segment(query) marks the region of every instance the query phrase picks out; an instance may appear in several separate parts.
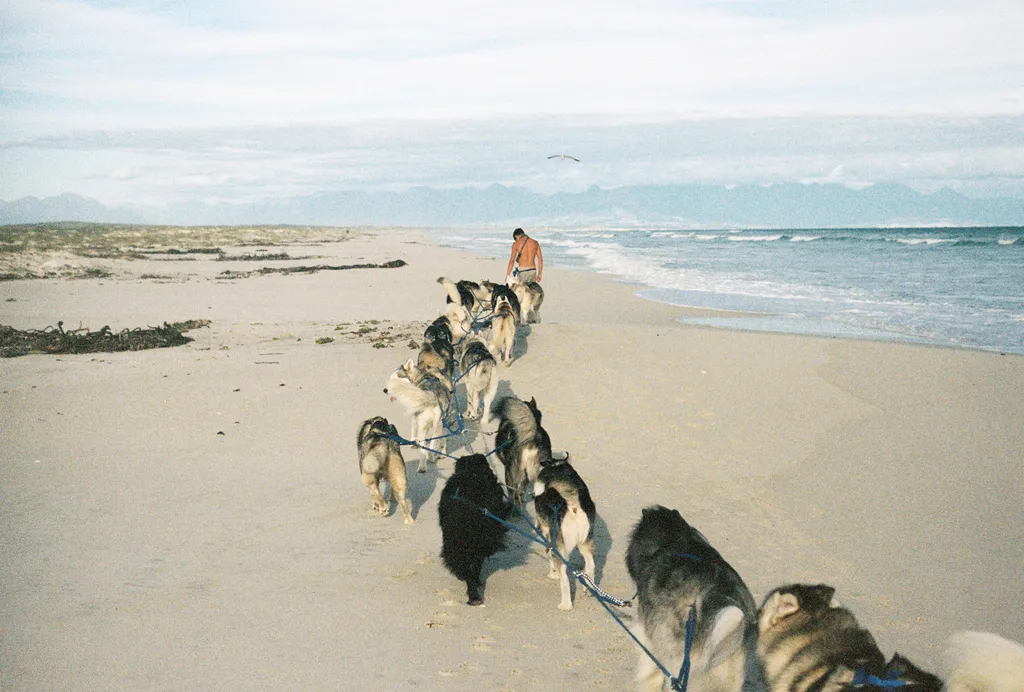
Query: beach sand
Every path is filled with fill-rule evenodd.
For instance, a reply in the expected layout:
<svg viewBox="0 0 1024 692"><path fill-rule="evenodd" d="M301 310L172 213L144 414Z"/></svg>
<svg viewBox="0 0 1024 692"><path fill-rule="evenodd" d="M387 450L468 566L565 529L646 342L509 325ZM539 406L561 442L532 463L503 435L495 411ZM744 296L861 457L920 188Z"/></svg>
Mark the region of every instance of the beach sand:
<svg viewBox="0 0 1024 692"><path fill-rule="evenodd" d="M437 501L452 460L416 475L419 453L404 447L416 525L373 515L357 467L355 435L361 420L384 414L408 436L409 418L381 392L387 375L414 352L408 345L445 303L437 277L500 280L507 258L478 257L435 246L424 231L364 230L335 243L280 240L291 255L320 257L304 264L408 262L407 267L225 278L219 272L296 262L97 260L113 277L0 282L0 323L23 329L52 325L131 328L190 319L210 319L187 346L129 353L18 357L0 363L0 690L479 690L632 689L638 649L598 603L577 593L576 610L563 612L539 547L510 532L506 551L489 560L485 608L466 607L464 587L440 565ZM911 345L750 333L683 325L676 319L688 310L636 298L631 287L551 265L545 269L543 323L521 329L516 363L501 372L501 391L537 400L555 450L569 450L597 505L597 573L604 590L628 599L635 590L622 562L630 532L644 506L656 503L679 509L743 576L758 602L771 587L794 581L831 583L888 655L896 650L931 669L948 634L973 628L1024 641L1024 515L1024 357ZM485 436L470 434L467 440L480 452Z"/></svg>

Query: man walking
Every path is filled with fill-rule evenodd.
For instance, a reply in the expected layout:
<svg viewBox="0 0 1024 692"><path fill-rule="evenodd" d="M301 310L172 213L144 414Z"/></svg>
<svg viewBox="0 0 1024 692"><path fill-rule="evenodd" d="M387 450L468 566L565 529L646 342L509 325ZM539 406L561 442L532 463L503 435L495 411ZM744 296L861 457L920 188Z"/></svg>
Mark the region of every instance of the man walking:
<svg viewBox="0 0 1024 692"><path fill-rule="evenodd" d="M543 260L541 249L538 242L527 235L522 228L515 228L513 235L513 243L507 270L506 276L511 275L515 281L524 283L531 282L540 282L542 278Z"/></svg>

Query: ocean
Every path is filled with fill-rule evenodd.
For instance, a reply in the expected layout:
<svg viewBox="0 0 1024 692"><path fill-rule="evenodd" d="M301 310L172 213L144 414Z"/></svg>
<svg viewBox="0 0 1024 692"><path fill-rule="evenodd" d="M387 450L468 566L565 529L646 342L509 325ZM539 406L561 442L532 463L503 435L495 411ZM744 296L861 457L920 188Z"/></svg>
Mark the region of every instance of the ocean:
<svg viewBox="0 0 1024 692"><path fill-rule="evenodd" d="M1024 227L979 228L883 228L799 230L707 230L525 229L541 243L546 267L568 267L603 274L637 286L640 297L667 303L743 313L735 316L686 319L682 321L726 328L908 342L1024 355ZM440 244L507 260L512 241L511 230L437 230L434 235Z"/></svg>

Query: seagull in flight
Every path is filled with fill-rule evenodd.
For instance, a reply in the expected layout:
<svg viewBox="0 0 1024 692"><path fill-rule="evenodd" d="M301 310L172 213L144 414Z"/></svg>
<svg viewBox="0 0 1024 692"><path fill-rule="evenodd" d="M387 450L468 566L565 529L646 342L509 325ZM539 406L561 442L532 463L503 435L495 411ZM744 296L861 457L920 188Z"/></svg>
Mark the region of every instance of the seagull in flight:
<svg viewBox="0 0 1024 692"><path fill-rule="evenodd" d="M565 154L556 154L546 157L549 159L558 159L575 161L576 162L580 162L580 160L573 156Z"/></svg>

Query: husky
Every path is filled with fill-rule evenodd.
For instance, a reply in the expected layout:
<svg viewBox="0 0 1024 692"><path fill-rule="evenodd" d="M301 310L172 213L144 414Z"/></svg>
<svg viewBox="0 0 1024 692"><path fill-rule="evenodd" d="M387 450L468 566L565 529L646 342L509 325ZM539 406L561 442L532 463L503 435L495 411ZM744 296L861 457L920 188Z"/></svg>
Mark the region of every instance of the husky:
<svg viewBox="0 0 1024 692"><path fill-rule="evenodd" d="M515 292L510 286L503 284L499 284L483 280L482 284L489 292L489 301L492 309L498 300L502 298L506 299L511 305L514 313L517 317L521 315L521 308L518 297Z"/></svg>
<svg viewBox="0 0 1024 692"><path fill-rule="evenodd" d="M380 480L386 480L397 503L404 515L404 523L409 524L414 523L410 506L406 498L407 478L405 463L398 442L394 439L397 435L397 430L383 417L377 416L362 422L357 434L357 448L362 482L370 491L373 510L385 517L389 511L389 503L384 500L379 488Z"/></svg>
<svg viewBox="0 0 1024 692"><path fill-rule="evenodd" d="M437 454L429 450L427 443L432 439L434 444L441 444L440 440L434 439L440 437L444 418L444 412L449 409L453 398L451 381L442 374L431 370L422 370L417 364L417 358L409 358L404 365L395 370L389 377L383 390L390 398L391 402L399 401L412 418L412 439L424 450L417 471L423 474L427 469L428 460L436 460Z"/></svg>
<svg viewBox="0 0 1024 692"><path fill-rule="evenodd" d="M468 298L465 302L457 284L444 277L439 277L438 282L445 286L447 292L446 305L441 317L446 318L451 335L450 342L455 343L471 331L473 322L471 307L466 306L467 301L471 306L476 304L471 292L466 294Z"/></svg>
<svg viewBox="0 0 1024 692"><path fill-rule="evenodd" d="M535 497L534 506L537 514L538 528L542 535L564 559L568 560L573 550L577 548L585 561L584 572L593 581L595 571L593 529L596 516L596 508L586 484L571 465L570 458L567 453L565 459L553 460L542 467L533 488ZM548 578L560 580L561 591L560 610L572 610L573 604L567 566L549 546L548 553L550 567Z"/></svg>
<svg viewBox="0 0 1024 692"><path fill-rule="evenodd" d="M633 530L626 555L626 566L637 587L640 638L651 652L671 671L681 671L686 647L686 625L693 607L695 622L691 644L689 690L739 692L748 676L755 687L762 682L756 673L755 647L757 609L751 593L740 576L709 543L701 533L687 523L677 510L653 506L643 509L641 519ZM642 655L638 669L640 690L652 692L663 688L665 676L649 657Z"/></svg>
<svg viewBox="0 0 1024 692"><path fill-rule="evenodd" d="M542 464L551 463L552 457L550 437L541 426L541 413L536 404L535 399L525 402L511 396L502 400L497 407L499 426L495 440L495 447L498 456L505 468L505 485L511 499L517 506L522 507L525 501L526 489L538 479Z"/></svg>
<svg viewBox="0 0 1024 692"><path fill-rule="evenodd" d="M981 632L958 632L950 638L943 654L943 670L946 680L946 691L951 692L1021 692L1024 688L1024 646L991 633Z"/></svg>
<svg viewBox="0 0 1024 692"><path fill-rule="evenodd" d="M492 350L506 368L512 364L512 352L515 342L518 316L513 310L509 300L502 298L498 298L495 304L494 314L490 319L490 345Z"/></svg>
<svg viewBox="0 0 1024 692"><path fill-rule="evenodd" d="M424 330L423 343L417 361L419 368L425 370L435 370L443 373L450 379L454 377L454 350L451 333L450 322L446 317L440 317Z"/></svg>
<svg viewBox="0 0 1024 692"><path fill-rule="evenodd" d="M539 282L520 282L512 284L512 289L515 293L520 303L520 318L522 323L526 324L540 322L540 316L539 311L544 299L544 291Z"/></svg>
<svg viewBox="0 0 1024 692"><path fill-rule="evenodd" d="M437 282L445 286L448 296L445 302L459 304L472 314L482 311L482 297L486 300L487 292L479 283L465 280L455 282L445 277L438 277Z"/></svg>
<svg viewBox="0 0 1024 692"><path fill-rule="evenodd" d="M466 340L460 360L460 368L466 389L467 403L466 419L479 420L485 425L489 424L492 416L491 407L498 387L498 373L495 359L485 342L475 336Z"/></svg>
<svg viewBox="0 0 1024 692"><path fill-rule="evenodd" d="M466 583L468 604L472 606L483 605L483 581L481 574L484 561L504 547L505 525L483 514L482 509L504 520L508 517L511 509L493 472L483 454L472 454L456 460L454 472L447 480L441 494L438 507L439 522L442 533L441 557L446 568L456 577Z"/></svg>
<svg viewBox="0 0 1024 692"><path fill-rule="evenodd" d="M758 615L758 652L768 689L774 692L804 689L839 690L851 689L875 679L884 680L897 673L912 674L905 660L897 656L888 664L870 632L860 626L853 614L835 599L835 588L824 584L814 585L793 584L774 589L766 596Z"/></svg>

